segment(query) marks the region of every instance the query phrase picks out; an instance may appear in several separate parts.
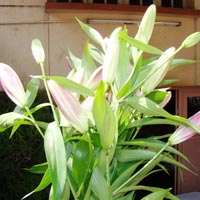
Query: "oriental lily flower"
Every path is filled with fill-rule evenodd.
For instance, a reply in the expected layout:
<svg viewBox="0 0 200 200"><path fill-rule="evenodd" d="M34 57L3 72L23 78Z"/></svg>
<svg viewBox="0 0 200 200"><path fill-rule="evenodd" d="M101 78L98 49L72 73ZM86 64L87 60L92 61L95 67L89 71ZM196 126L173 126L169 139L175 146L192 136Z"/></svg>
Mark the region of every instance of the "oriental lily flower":
<svg viewBox="0 0 200 200"><path fill-rule="evenodd" d="M84 70L85 72L84 68L77 68L79 69L75 70L74 69L70 71L70 72L67 77L69 79L74 81L75 82L80 83L78 84L83 84L84 76Z"/></svg>
<svg viewBox="0 0 200 200"><path fill-rule="evenodd" d="M86 84L87 87L92 88L96 86L99 82L101 79L102 81L102 74L103 66L101 66L97 68L92 74Z"/></svg>
<svg viewBox="0 0 200 200"><path fill-rule="evenodd" d="M73 67L72 66L72 65L68 56L66 56L66 61L67 67L69 70L70 71L71 71Z"/></svg>
<svg viewBox="0 0 200 200"><path fill-rule="evenodd" d="M82 84L83 84L84 78L84 70L85 72L84 68L79 67L77 70L73 69L71 70L67 77L69 79L77 83ZM73 94L75 98L79 99L79 97L80 95L76 93L71 93Z"/></svg>
<svg viewBox="0 0 200 200"><path fill-rule="evenodd" d="M17 105L21 107L25 107L27 103L27 98L21 81L16 73L10 66L3 63L0 63L0 82L4 90L9 98Z"/></svg>
<svg viewBox="0 0 200 200"><path fill-rule="evenodd" d="M185 141L189 139L195 135L196 135L196 132L192 129L188 127L181 126L170 136L169 141L169 143L172 145L178 144ZM190 121L198 127L200 127L200 111L196 113L196 114L189 118Z"/></svg>
<svg viewBox="0 0 200 200"><path fill-rule="evenodd" d="M65 118L75 129L82 133L86 132L88 129L88 120L86 116L84 115L84 111L81 106L81 105L77 99L75 98L73 94L68 91L64 89L54 81L53 80L49 80L47 83L52 96L55 102Z"/></svg>

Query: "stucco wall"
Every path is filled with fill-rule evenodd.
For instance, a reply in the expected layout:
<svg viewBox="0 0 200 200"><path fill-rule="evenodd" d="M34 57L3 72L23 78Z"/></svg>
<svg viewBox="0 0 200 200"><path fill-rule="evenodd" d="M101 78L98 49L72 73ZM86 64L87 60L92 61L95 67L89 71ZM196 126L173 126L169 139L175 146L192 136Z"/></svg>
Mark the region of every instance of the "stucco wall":
<svg viewBox="0 0 200 200"><path fill-rule="evenodd" d="M67 72L64 53L62 50L71 49L74 54L80 56L85 42L87 38L76 22L75 17L85 21L89 18L95 18L102 17L102 13L87 12L49 13L45 13L44 7L46 0L1 0L0 3L0 57L0 61L8 64L14 68L20 76L24 84L29 80L29 75L39 74L40 70L33 58L31 52L31 42L35 37L41 40L45 48L46 56L46 70L49 74L56 75L65 75ZM161 16L157 15L157 21L181 21L181 27L156 26L154 32L151 42L152 45L155 45L163 50L172 46L178 47L185 37L194 32L200 30L200 23L199 18L174 16ZM199 64L195 64L179 68L168 74L168 78L179 79L179 82L175 84L180 86L199 85L200 83L199 75L200 73ZM142 15L131 13L120 13L116 14L110 13L104 13L102 18L123 19L129 19L140 20ZM199 53L200 48L199 44L197 47L186 50L179 54L179 57L194 59L200 59ZM93 24L92 26L102 33L103 37L111 32L118 24L107 25L99 24ZM134 35L138 29L137 25L127 25L130 34Z"/></svg>

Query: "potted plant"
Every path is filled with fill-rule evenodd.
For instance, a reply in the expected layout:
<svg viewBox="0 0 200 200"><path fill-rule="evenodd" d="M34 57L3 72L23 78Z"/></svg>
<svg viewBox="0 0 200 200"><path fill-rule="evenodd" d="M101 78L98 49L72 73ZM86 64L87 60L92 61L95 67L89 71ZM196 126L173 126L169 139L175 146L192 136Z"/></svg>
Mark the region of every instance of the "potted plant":
<svg viewBox="0 0 200 200"><path fill-rule="evenodd" d="M145 13L135 37L129 36L126 27L118 27L107 38L103 38L96 30L77 19L78 22L93 43L86 42L81 60L70 51L67 52L67 64L70 69L68 76L46 76L45 71L45 54L41 42L35 38L32 43L32 52L36 61L41 68L41 75L33 76L25 90L15 71L9 66L3 63L0 64L0 82L7 95L16 105L15 111L0 115L0 128L1 132L11 127L11 136L22 125L34 125L44 141L44 149L46 157L46 162L32 166L29 170L30 171L44 174L37 188L22 198L24 199L33 193L41 191L51 184L49 199L59 200L63 199L68 200L72 195L75 200L123 200L134 199L138 190L146 190L150 193L142 199L179 199L170 192L171 188L163 188L140 185L141 181L151 174L163 169L167 174L167 169L163 163L170 163L181 169L191 170L186 166L176 160L173 155L180 156L189 163L188 159L173 146L186 140L196 133L200 133L200 111L188 119L168 113L164 108L170 98L170 91L162 88L171 81L164 79L167 72L180 65L195 62L187 59L175 59L176 54L183 49L194 46L200 39L200 33L196 32L187 37L177 49L171 47L165 51L159 49L148 44L154 27L156 14L156 7L152 4ZM151 136L144 138L140 138L140 130L144 125L169 124L179 127L174 133L158 137ZM49 123L34 119L34 113L47 106L51 107L54 122ZM34 107L32 106L37 94L42 79L49 101ZM151 58L144 59L143 54L149 54Z"/></svg>

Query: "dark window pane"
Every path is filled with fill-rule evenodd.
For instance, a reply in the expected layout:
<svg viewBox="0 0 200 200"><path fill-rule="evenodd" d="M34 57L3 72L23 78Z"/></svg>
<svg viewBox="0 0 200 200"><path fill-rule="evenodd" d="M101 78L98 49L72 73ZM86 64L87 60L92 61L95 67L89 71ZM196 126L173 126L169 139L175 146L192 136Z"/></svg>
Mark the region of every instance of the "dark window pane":
<svg viewBox="0 0 200 200"><path fill-rule="evenodd" d="M182 0L174 0L173 4L174 2L174 7L177 8L183 8L183 4Z"/></svg>
<svg viewBox="0 0 200 200"><path fill-rule="evenodd" d="M84 1L82 0L57 0L57 2L71 2L74 3L72 2L77 3L82 3Z"/></svg>
<svg viewBox="0 0 200 200"><path fill-rule="evenodd" d="M144 6L148 6L152 4L153 4L153 0L143 0L143 4Z"/></svg>
<svg viewBox="0 0 200 200"><path fill-rule="evenodd" d="M188 116L186 117L189 117L193 115L200 110L200 97L198 96L194 97L188 97L187 100L187 110Z"/></svg>
<svg viewBox="0 0 200 200"><path fill-rule="evenodd" d="M118 0L107 0L107 4L117 4L118 2Z"/></svg>
<svg viewBox="0 0 200 200"><path fill-rule="evenodd" d="M78 3L83 3L83 0L71 0L71 2Z"/></svg>
<svg viewBox="0 0 200 200"><path fill-rule="evenodd" d="M129 4L130 2L130 5L140 5L140 0L130 0Z"/></svg>
<svg viewBox="0 0 200 200"><path fill-rule="evenodd" d="M57 0L57 2L68 2L68 0Z"/></svg>
<svg viewBox="0 0 200 200"><path fill-rule="evenodd" d="M171 2L171 0L162 0L162 6L165 7L172 7Z"/></svg>
<svg viewBox="0 0 200 200"><path fill-rule="evenodd" d="M104 0L93 0L93 3L104 3Z"/></svg>

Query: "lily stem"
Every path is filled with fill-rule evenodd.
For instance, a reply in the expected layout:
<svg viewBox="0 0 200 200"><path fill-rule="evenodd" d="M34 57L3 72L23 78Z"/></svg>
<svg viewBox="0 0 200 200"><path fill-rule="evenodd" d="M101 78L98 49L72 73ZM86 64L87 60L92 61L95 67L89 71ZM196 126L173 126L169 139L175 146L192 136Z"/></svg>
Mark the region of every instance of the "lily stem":
<svg viewBox="0 0 200 200"><path fill-rule="evenodd" d="M112 197L110 183L110 176L109 161L109 151L105 151L106 163L106 177L108 190L110 194L110 200L112 200Z"/></svg>
<svg viewBox="0 0 200 200"><path fill-rule="evenodd" d="M36 128L42 137L44 138L44 135L41 129L38 125L35 119L30 111L30 110L26 105L25 108L32 121L33 124Z"/></svg>
<svg viewBox="0 0 200 200"><path fill-rule="evenodd" d="M40 63L41 70L43 78L43 80L45 88L47 95L48 98L50 103L53 114L54 120L55 120L57 124L59 124L58 121L58 119L55 111L53 102L51 97L47 83L46 76L44 68L44 63Z"/></svg>

